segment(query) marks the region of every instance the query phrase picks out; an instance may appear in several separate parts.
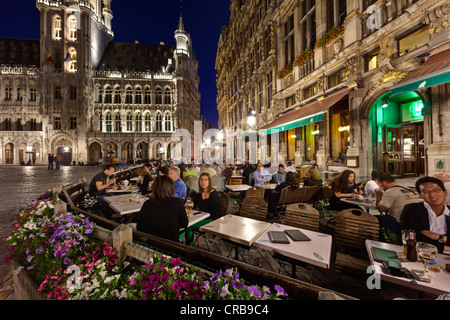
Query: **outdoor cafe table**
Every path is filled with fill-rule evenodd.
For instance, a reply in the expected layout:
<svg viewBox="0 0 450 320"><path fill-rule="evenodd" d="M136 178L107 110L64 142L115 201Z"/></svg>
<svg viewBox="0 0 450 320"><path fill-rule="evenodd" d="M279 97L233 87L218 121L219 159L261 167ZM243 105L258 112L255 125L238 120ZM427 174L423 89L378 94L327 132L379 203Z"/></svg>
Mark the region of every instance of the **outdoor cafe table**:
<svg viewBox="0 0 450 320"><path fill-rule="evenodd" d="M312 265L327 269L329 270L332 251L332 236L330 235L282 224L274 223L254 242L253 246L259 248L272 252L274 252L286 257ZM312 241L294 241L288 237L290 244L272 243L269 239L268 232L273 231L282 231L288 230L292 229L298 229Z"/></svg>
<svg viewBox="0 0 450 320"><path fill-rule="evenodd" d="M123 189L110 188L106 189L106 193L119 193L117 194L123 193L127 193L138 192L139 190L139 188L135 186L131 186L131 187Z"/></svg>
<svg viewBox="0 0 450 320"><path fill-rule="evenodd" d="M228 240L236 244L249 248L271 225L271 223L269 223L244 217L229 214L222 217L200 227L200 231L211 234L223 239ZM238 256L238 248L236 245L236 251L235 260Z"/></svg>
<svg viewBox="0 0 450 320"><path fill-rule="evenodd" d="M241 192L246 191L251 188L253 188L249 185L245 184L240 184L242 185L225 185L227 186L225 187L234 192Z"/></svg>
<svg viewBox="0 0 450 320"><path fill-rule="evenodd" d="M376 209L376 206L375 199L372 200L366 197L362 200L351 198L341 198L340 200L348 203L355 204L355 205L373 209Z"/></svg>
<svg viewBox="0 0 450 320"><path fill-rule="evenodd" d="M148 198L141 195L137 195L123 194L121 195L106 197L104 199L109 205L112 209L121 215L125 215L137 212L139 212L143 205L143 204Z"/></svg>
<svg viewBox="0 0 450 320"><path fill-rule="evenodd" d="M419 270L423 267L423 264L419 257L417 262L412 262L406 259L406 256L403 252L403 248L402 246L370 240L365 241L367 251L372 265L374 266L374 273L380 276L381 280L383 280L417 290L422 292L426 292L438 296L442 294L450 292L450 274L445 269L445 264L450 264L450 255L446 254L438 254L435 260L436 262L441 268L441 272L432 272L435 276L431 278L431 282L427 283L422 281L414 280L402 277L397 277L382 271L382 263L375 261L372 252L372 247L376 247L395 251L400 261L402 266L411 271L412 269Z"/></svg>

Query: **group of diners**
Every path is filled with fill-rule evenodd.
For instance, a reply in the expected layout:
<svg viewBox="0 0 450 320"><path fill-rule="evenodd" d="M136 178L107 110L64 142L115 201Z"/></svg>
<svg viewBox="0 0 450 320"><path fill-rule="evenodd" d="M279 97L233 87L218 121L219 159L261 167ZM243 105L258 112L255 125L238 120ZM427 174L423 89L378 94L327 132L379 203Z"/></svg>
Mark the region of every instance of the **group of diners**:
<svg viewBox="0 0 450 320"><path fill-rule="evenodd" d="M363 209L359 206L345 201L344 198L357 198L364 194L375 199L375 207L379 214L375 214L380 224L380 240L386 241L382 229L393 230L401 244L401 229L415 230L418 240L432 243L438 247L439 251L450 250L450 243L448 239L450 216L450 177L444 173L431 177L427 176L419 178L415 183L415 188L398 184L390 174L374 170L369 181L359 184L355 183L355 172L345 169L330 182L332 194L329 200L331 210L339 211L347 209ZM149 195L149 199L143 205L141 210L133 216L138 230L178 242L184 237L187 244L193 245L193 232L205 224L222 216L219 193L212 181L213 175L221 175L225 180L233 175L234 170L233 165L227 164L221 167L216 165L185 166L168 163L164 164L156 162L147 164L139 169L138 173L142 180L138 184L141 194ZM249 184L258 185L268 181L278 184L274 190L269 190L268 203L268 215L273 211L282 189L289 186L298 187L295 170L291 162L286 165L280 164L276 173L270 174L260 161L256 166L246 164L242 167L241 175ZM108 195L105 190L116 183L114 178L107 180L114 174L114 166L106 165L103 170L92 179L90 186L90 195L97 196L100 202ZM211 214L209 218L188 227L188 220L184 204L189 197L194 201L194 209ZM311 165L303 179L303 186L319 185L323 184L317 165ZM182 174L189 171L198 173L198 191L187 187Z"/></svg>

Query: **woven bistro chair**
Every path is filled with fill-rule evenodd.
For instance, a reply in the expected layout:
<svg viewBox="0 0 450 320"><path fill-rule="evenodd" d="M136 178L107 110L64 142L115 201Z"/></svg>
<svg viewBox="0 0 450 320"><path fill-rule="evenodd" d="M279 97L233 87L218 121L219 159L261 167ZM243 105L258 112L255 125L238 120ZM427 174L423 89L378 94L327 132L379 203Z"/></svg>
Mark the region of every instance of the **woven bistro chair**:
<svg viewBox="0 0 450 320"><path fill-rule="evenodd" d="M366 239L378 241L379 237L379 224L377 218L363 210L359 209L347 209L339 212L336 217L336 225L334 239L337 251L336 253L335 270L340 273L344 271L356 272L360 274L366 272L367 268L370 264L365 244Z"/></svg>
<svg viewBox="0 0 450 320"><path fill-rule="evenodd" d="M246 191L245 196L245 198L254 197L260 198L264 199L265 190L263 187L259 186L254 186L252 187Z"/></svg>

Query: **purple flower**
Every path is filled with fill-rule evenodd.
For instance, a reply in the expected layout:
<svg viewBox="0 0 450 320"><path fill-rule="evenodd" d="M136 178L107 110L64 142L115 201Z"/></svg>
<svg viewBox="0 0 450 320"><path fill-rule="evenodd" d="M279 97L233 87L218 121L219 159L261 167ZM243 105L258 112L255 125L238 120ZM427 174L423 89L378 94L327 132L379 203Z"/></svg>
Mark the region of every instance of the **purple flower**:
<svg viewBox="0 0 450 320"><path fill-rule="evenodd" d="M247 287L247 289L250 294L250 296L253 296L257 298L261 298L261 293L256 286L251 286Z"/></svg>
<svg viewBox="0 0 450 320"><path fill-rule="evenodd" d="M216 274L211 278L211 282L213 283L217 282L220 278L222 274L221 272L220 272Z"/></svg>
<svg viewBox="0 0 450 320"><path fill-rule="evenodd" d="M227 284L223 286L220 293L220 296L225 298L229 296L230 292L228 290L228 284Z"/></svg>
<svg viewBox="0 0 450 320"><path fill-rule="evenodd" d="M87 234L91 234L93 231L93 229L86 229L84 233Z"/></svg>
<svg viewBox="0 0 450 320"><path fill-rule="evenodd" d="M43 247L39 247L41 248L36 249L36 253L38 254L42 254L44 252L44 248Z"/></svg>
<svg viewBox="0 0 450 320"><path fill-rule="evenodd" d="M69 265L70 263L70 259L67 257L66 257L63 262L65 265Z"/></svg>
<svg viewBox="0 0 450 320"><path fill-rule="evenodd" d="M244 288L245 287L244 283L240 282L233 282L232 285L233 288L239 290Z"/></svg>
<svg viewBox="0 0 450 320"><path fill-rule="evenodd" d="M229 269L228 269L224 272L224 276L227 277L228 277L232 276L233 272L233 269L231 268Z"/></svg>
<svg viewBox="0 0 450 320"><path fill-rule="evenodd" d="M284 289L280 286L279 285L275 285L275 288L277 292L277 295L283 296L287 296L287 294Z"/></svg>

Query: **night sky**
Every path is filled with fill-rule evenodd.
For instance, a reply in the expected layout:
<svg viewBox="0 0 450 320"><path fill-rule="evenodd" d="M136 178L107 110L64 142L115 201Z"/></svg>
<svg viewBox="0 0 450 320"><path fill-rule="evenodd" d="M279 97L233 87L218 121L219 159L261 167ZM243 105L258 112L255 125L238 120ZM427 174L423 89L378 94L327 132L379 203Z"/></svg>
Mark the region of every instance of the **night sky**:
<svg viewBox="0 0 450 320"><path fill-rule="evenodd" d="M198 73L200 78L201 110L202 115L216 127L218 118L216 103L216 73L214 68L218 41L222 26L228 25L230 0L182 0L182 12L185 30L190 34L199 68ZM174 32L178 26L180 11L180 0L112 0L112 8L114 16L112 23L114 34L113 42L127 42L132 43L136 40L144 44L158 44L162 41L167 45L175 45ZM31 39L39 39L39 14L35 0L0 0L0 38Z"/></svg>

